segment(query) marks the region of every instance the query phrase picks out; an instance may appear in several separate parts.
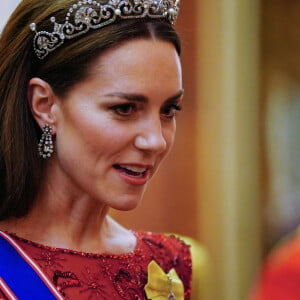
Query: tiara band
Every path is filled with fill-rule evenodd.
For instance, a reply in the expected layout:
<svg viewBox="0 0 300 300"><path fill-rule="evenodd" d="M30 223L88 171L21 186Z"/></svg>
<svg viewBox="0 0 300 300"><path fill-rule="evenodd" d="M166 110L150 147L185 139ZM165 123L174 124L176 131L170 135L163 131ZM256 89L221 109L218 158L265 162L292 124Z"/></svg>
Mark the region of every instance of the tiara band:
<svg viewBox="0 0 300 300"><path fill-rule="evenodd" d="M37 32L35 23L30 23L30 29L36 33L33 40L33 47L36 55L41 61L50 53L59 47L67 40L75 38L86 33L91 29L98 29L113 23L118 19L140 19L144 18L161 19L165 19L174 25L178 17L180 0L110 0L105 4L100 3L101 0L81 0L73 4L69 9L67 13L63 24L57 23L55 17L49 18L54 25L53 32L41 31Z"/></svg>

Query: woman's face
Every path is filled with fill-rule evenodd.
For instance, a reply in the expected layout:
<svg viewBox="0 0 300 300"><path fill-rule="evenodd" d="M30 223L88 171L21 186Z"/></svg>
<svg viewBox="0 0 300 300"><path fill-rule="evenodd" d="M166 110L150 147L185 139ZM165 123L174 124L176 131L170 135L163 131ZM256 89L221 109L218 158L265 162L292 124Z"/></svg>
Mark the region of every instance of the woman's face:
<svg viewBox="0 0 300 300"><path fill-rule="evenodd" d="M98 201L116 209L127 210L134 208L139 202L149 181L172 146L176 129L176 111L180 109L182 98L182 90L181 67L178 55L173 45L163 41L140 39L127 42L102 54L93 64L86 79L74 86L65 98L59 100L56 112L57 117L56 130L56 154L53 158L58 171L59 185L63 185L69 194L74 191L88 195Z"/></svg>

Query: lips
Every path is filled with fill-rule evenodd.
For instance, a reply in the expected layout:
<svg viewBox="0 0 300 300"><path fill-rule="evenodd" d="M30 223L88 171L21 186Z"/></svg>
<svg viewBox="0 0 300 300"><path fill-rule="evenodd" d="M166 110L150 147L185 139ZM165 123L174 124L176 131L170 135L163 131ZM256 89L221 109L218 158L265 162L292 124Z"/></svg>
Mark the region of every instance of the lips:
<svg viewBox="0 0 300 300"><path fill-rule="evenodd" d="M114 167L122 173L132 177L138 178L142 178L146 176L147 172L149 169L148 167L144 167L131 165L114 165Z"/></svg>

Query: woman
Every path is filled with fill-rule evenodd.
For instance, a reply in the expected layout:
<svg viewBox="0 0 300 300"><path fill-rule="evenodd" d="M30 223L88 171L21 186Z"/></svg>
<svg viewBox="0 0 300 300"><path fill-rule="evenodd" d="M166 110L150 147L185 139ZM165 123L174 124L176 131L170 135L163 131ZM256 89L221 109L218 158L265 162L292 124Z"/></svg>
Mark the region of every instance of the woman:
<svg viewBox="0 0 300 300"><path fill-rule="evenodd" d="M176 129L176 112L181 109L183 92L181 74L179 39L173 27L179 8L179 1L133 0L78 1L68 0L24 0L14 12L2 33L0 45L0 120L1 124L0 183L0 219L1 239L0 284L3 298L45 299L49 296L60 299L190 299L191 261L188 247L176 238L157 234L127 230L108 216L108 209L130 210L138 205L149 181L172 146ZM26 273L20 266L25 263ZM26 281L34 277L35 282Z"/></svg>

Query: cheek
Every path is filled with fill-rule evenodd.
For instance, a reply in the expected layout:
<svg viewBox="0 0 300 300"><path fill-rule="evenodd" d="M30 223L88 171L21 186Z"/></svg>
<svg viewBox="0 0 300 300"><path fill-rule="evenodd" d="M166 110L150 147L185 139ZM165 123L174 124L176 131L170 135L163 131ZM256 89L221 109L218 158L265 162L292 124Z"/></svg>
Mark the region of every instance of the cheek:
<svg viewBox="0 0 300 300"><path fill-rule="evenodd" d="M174 143L176 132L176 123L174 122L170 128L167 128L164 132L164 137L167 145L166 154L168 154L172 148Z"/></svg>
<svg viewBox="0 0 300 300"><path fill-rule="evenodd" d="M86 161L95 160L101 158L101 156L106 156L117 151L124 146L125 143L128 143L129 136L123 126L117 126L110 120L103 118L95 117L91 113L89 118L83 117L77 118L76 120L72 119L68 119L61 128L57 131L57 143L58 151L64 156L70 156L78 159L79 158Z"/></svg>

